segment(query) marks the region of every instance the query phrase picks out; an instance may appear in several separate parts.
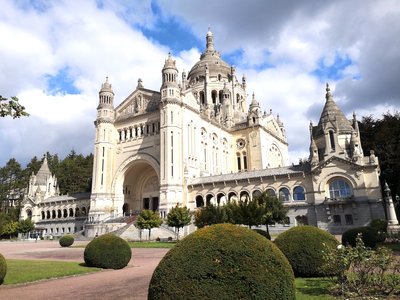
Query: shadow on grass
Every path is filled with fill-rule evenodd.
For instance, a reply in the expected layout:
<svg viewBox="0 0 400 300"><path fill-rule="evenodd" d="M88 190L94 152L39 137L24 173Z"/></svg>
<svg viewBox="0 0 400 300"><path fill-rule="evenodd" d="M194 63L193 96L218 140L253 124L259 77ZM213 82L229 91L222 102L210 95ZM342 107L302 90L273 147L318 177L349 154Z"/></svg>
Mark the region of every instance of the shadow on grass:
<svg viewBox="0 0 400 300"><path fill-rule="evenodd" d="M333 284L333 279L328 277L324 277L326 278L296 278L296 289L303 294L306 295L314 296L329 295L329 288L334 285Z"/></svg>

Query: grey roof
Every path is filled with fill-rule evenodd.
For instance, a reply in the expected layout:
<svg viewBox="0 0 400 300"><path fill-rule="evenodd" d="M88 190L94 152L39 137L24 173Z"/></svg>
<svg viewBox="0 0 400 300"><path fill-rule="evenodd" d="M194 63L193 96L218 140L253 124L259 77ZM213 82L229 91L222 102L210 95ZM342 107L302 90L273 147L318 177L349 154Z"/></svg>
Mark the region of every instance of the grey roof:
<svg viewBox="0 0 400 300"><path fill-rule="evenodd" d="M313 133L318 135L323 133L323 124L324 124L330 121L338 125L339 132L351 132L353 128L352 129L352 124L345 116L334 100L332 95L330 91L329 85L327 83L326 92L326 102L321 114L320 119L318 125L313 128Z"/></svg>
<svg viewBox="0 0 400 300"><path fill-rule="evenodd" d="M47 178L52 176L52 174L48 166L47 161L47 156L45 156L42 164L37 174L36 175L36 185L46 185Z"/></svg>
<svg viewBox="0 0 400 300"><path fill-rule="evenodd" d="M67 195L55 196L49 197L42 201L42 203L51 202L55 202L71 200L90 200L91 193L77 193L75 194Z"/></svg>
<svg viewBox="0 0 400 300"><path fill-rule="evenodd" d="M211 176L203 177L192 178L188 179L188 185L197 185L210 183L217 182L231 181L240 180L245 180L253 178L268 177L279 176L284 175L297 174L301 175L304 173L309 171L306 165L296 165L292 166L267 169L251 171L242 172L226 174L216 175Z"/></svg>

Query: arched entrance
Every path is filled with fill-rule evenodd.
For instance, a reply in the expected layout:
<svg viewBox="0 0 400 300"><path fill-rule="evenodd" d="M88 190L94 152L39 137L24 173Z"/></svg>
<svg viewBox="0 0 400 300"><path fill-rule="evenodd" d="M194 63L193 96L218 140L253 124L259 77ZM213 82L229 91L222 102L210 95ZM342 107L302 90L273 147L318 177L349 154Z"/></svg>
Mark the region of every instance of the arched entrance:
<svg viewBox="0 0 400 300"><path fill-rule="evenodd" d="M125 173L123 184L124 204L124 208L130 210L125 212L128 214L137 213L144 209L159 210L159 181L157 173L151 165L142 159L141 161L136 161L133 165L129 167Z"/></svg>

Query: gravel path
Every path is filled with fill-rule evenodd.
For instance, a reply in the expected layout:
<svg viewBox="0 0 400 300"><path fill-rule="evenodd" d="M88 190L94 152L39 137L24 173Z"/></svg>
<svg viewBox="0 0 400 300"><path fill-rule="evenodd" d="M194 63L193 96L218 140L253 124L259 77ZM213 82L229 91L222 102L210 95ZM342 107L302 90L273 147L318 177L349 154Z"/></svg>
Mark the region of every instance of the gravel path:
<svg viewBox="0 0 400 300"><path fill-rule="evenodd" d="M132 253L133 257L126 268L119 270L106 270L95 273L64 278L41 281L22 285L0 286L0 299L69 299L79 300L84 299L147 299L147 290L153 271L163 256L167 253L169 249L132 249ZM0 242L0 251L6 259L28 259L59 260L78 261L83 262L83 256L84 248L61 248L57 241L40 241L36 242ZM76 244L85 244L88 242L76 242Z"/></svg>

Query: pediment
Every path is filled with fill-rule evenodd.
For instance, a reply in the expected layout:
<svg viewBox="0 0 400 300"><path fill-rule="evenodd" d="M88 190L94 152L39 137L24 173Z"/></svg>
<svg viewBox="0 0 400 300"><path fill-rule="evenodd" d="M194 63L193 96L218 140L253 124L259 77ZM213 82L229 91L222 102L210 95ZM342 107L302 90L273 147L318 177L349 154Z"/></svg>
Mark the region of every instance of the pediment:
<svg viewBox="0 0 400 300"><path fill-rule="evenodd" d="M36 205L35 201L29 197L27 197L21 202L21 206L29 205L34 206Z"/></svg>
<svg viewBox="0 0 400 300"><path fill-rule="evenodd" d="M123 120L127 118L158 110L161 97L159 92L154 91L141 88L138 88L125 99L116 109L116 114L117 120Z"/></svg>
<svg viewBox="0 0 400 300"><path fill-rule="evenodd" d="M336 156L331 156L331 157L325 160L318 163L311 171L313 173L319 173L322 169L327 167L332 166L344 169L348 169L350 168L353 170L360 170L364 167L360 165L349 160Z"/></svg>

